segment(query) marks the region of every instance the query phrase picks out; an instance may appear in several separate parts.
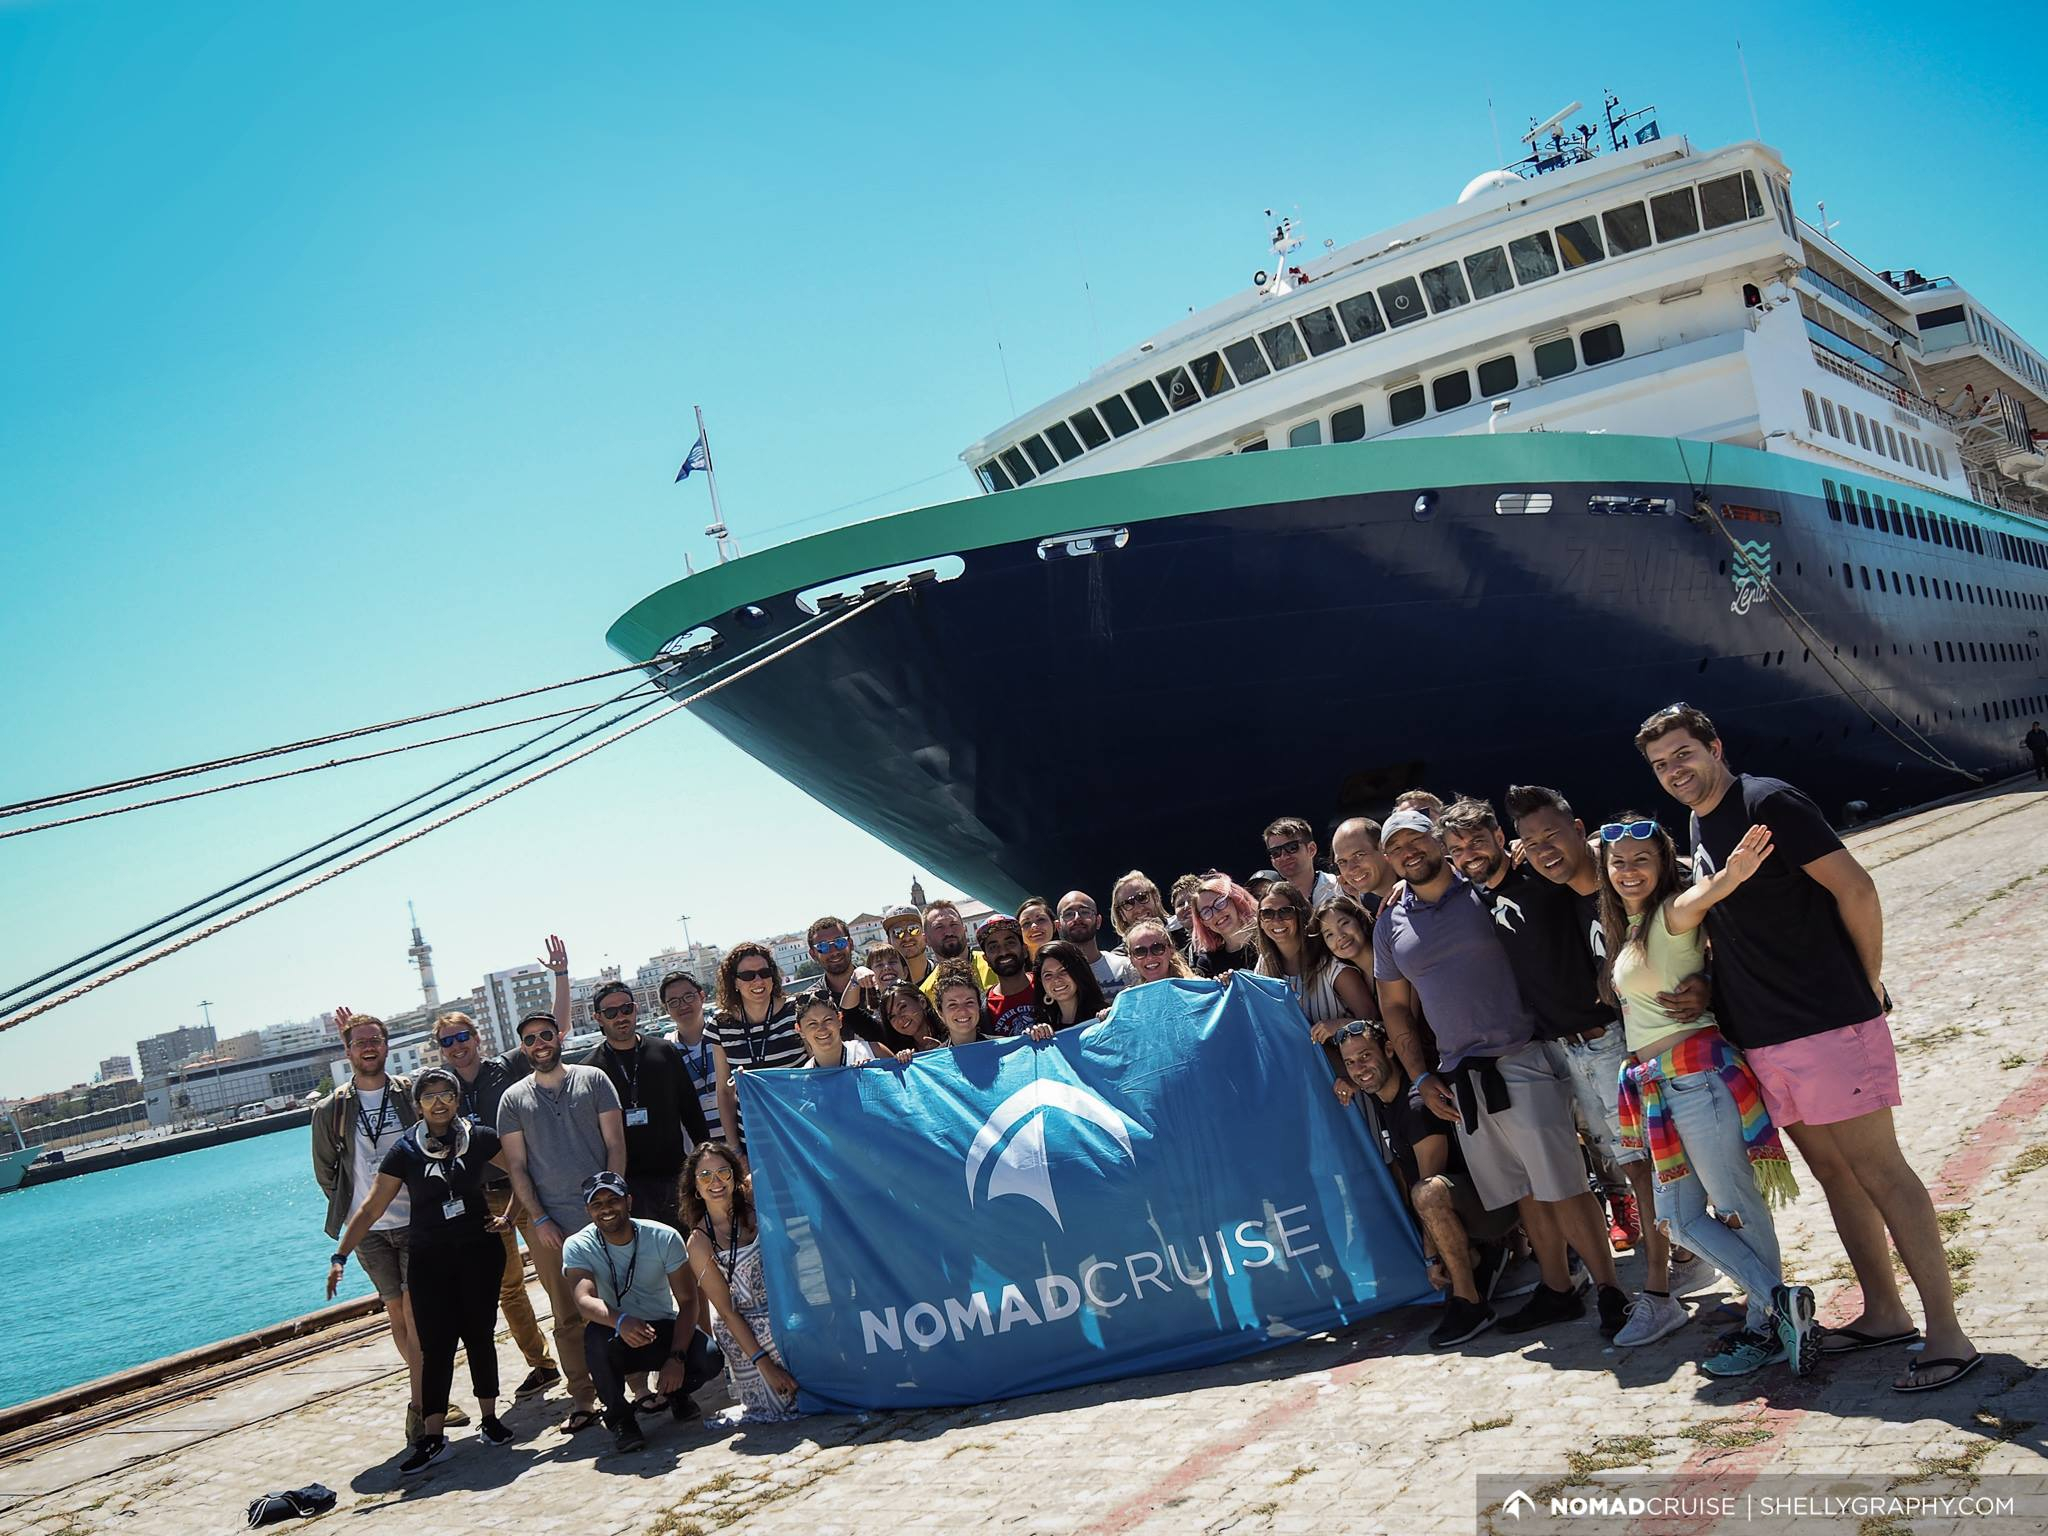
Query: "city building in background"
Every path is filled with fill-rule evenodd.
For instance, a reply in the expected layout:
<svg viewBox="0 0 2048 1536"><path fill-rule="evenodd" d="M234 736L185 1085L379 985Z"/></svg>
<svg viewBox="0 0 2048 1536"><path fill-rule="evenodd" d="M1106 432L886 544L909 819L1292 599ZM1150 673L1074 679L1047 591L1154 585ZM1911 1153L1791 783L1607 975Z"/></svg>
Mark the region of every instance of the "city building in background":
<svg viewBox="0 0 2048 1536"><path fill-rule="evenodd" d="M142 1079L161 1078L174 1066L191 1058L213 1050L217 1044L217 1033L210 1024L196 1027L186 1027L156 1035L136 1042L136 1054Z"/></svg>
<svg viewBox="0 0 2048 1536"><path fill-rule="evenodd" d="M133 1080L137 1076L132 1059L126 1055L116 1055L105 1058L99 1063L98 1080L103 1083L110 1083L124 1080Z"/></svg>

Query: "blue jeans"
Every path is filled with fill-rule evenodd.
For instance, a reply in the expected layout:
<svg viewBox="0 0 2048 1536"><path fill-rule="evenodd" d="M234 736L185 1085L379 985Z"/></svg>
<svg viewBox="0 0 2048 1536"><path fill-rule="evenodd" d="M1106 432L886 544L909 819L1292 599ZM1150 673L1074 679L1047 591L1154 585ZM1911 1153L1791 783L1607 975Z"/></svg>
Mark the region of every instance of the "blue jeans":
<svg viewBox="0 0 2048 1536"><path fill-rule="evenodd" d="M1746 1327L1769 1334L1772 1288L1783 1282L1779 1243L1769 1208L1756 1185L1734 1101L1717 1073L1683 1074L1663 1082L1663 1101L1691 1169L1686 1178L1655 1184L1655 1216L1666 1224L1674 1241L1702 1255L1747 1292ZM1742 1225L1734 1229L1707 1211L1710 1203L1722 1218L1736 1216Z"/></svg>
<svg viewBox="0 0 2048 1536"><path fill-rule="evenodd" d="M1601 1181L1613 1193L1628 1193L1629 1187L1620 1171L1622 1164L1645 1159L1647 1152L1621 1147L1618 1102L1619 1074L1627 1053L1622 1028L1618 1023L1609 1026L1600 1038L1576 1044L1559 1040L1553 1044L1567 1067L1571 1080L1574 1100L1588 1143L1594 1152Z"/></svg>

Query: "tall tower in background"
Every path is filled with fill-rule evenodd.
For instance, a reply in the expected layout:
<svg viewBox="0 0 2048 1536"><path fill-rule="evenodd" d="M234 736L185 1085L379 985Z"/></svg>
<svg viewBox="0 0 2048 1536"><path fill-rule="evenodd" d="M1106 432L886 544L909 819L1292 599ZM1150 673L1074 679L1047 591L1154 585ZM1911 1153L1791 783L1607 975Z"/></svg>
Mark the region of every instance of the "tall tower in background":
<svg viewBox="0 0 2048 1536"><path fill-rule="evenodd" d="M411 922L412 943L408 951L409 957L417 964L426 1005L430 1008L439 1008L440 1000L431 960L431 947L423 938L413 905L409 900L408 911Z"/></svg>

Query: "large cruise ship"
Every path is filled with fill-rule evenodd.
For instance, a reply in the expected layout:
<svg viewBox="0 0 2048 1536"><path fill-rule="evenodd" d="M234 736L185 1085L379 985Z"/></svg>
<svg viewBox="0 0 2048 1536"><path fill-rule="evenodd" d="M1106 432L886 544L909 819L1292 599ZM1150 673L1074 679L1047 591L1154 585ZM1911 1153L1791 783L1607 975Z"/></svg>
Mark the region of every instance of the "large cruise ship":
<svg viewBox="0 0 2048 1536"><path fill-rule="evenodd" d="M607 636L680 699L722 682L695 711L761 762L922 865L993 902L1108 882L1135 863L1163 881L1220 863L1241 873L1263 861L1259 832L1276 815L1376 814L1407 787L1497 796L1513 780L1555 784L1592 821L1628 804L1670 812L1629 740L1652 709L1682 697L1715 716L1736 765L1792 777L1841 819L1956 790L2019 766L2028 720L2048 712L2048 459L2028 413L2048 419L2048 361L1956 280L1868 266L1796 213L1788 165L1760 141L1703 149L1607 98L1604 127L1542 125L1524 162L1475 177L1451 207L1309 258L1284 220L1252 285L1139 344L965 450L980 494L858 522L710 567L645 597Z"/></svg>

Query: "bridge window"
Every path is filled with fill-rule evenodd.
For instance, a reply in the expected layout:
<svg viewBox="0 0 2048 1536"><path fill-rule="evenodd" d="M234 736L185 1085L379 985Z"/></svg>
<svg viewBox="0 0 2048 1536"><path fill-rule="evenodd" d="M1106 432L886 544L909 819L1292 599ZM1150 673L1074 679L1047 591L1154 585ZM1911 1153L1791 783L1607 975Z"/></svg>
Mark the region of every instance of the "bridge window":
<svg viewBox="0 0 2048 1536"><path fill-rule="evenodd" d="M1331 310L1323 308L1297 317L1297 322L1311 355L1319 357L1343 347L1346 341Z"/></svg>
<svg viewBox="0 0 2048 1536"><path fill-rule="evenodd" d="M1469 403L1473 399L1471 377L1463 370L1437 377L1431 384L1431 392L1434 409L1439 412L1451 410Z"/></svg>
<svg viewBox="0 0 2048 1536"><path fill-rule="evenodd" d="M1423 418L1426 413L1425 391L1419 383L1390 393L1388 401L1391 425L1398 427Z"/></svg>
<svg viewBox="0 0 2048 1536"><path fill-rule="evenodd" d="M1605 253L1596 223L1591 217L1570 221L1555 228L1558 249L1567 270L1599 262L1604 259Z"/></svg>
<svg viewBox="0 0 2048 1536"><path fill-rule="evenodd" d="M1223 347L1223 355L1227 359L1230 368L1240 383L1248 383L1267 376L1270 370L1254 339L1246 338Z"/></svg>
<svg viewBox="0 0 2048 1536"><path fill-rule="evenodd" d="M1204 397L1211 397L1228 390L1234 386L1220 354L1212 352L1196 359L1187 366Z"/></svg>
<svg viewBox="0 0 2048 1536"><path fill-rule="evenodd" d="M1050 472L1057 467L1057 460L1042 438L1035 435L1024 440L1020 445L1034 466L1041 474Z"/></svg>
<svg viewBox="0 0 2048 1536"><path fill-rule="evenodd" d="M1350 340L1355 343L1382 332L1387 328L1371 293L1363 293L1341 301L1336 308Z"/></svg>
<svg viewBox="0 0 2048 1536"><path fill-rule="evenodd" d="M1516 388L1519 382L1516 358L1510 354L1481 362L1477 369L1479 392L1482 397L1488 398L1510 392Z"/></svg>
<svg viewBox="0 0 2048 1536"><path fill-rule="evenodd" d="M1063 422L1055 422L1047 428L1044 435L1063 462L1069 462L1080 457L1083 452L1082 446L1070 428Z"/></svg>
<svg viewBox="0 0 2048 1536"><path fill-rule="evenodd" d="M1704 227L1710 230L1760 216L1762 212L1762 202L1751 172L1745 171L1736 174L1704 182L1699 185L1700 202Z"/></svg>
<svg viewBox="0 0 2048 1536"><path fill-rule="evenodd" d="M1457 263L1452 262L1425 270L1419 276L1432 312L1441 313L1469 302L1469 297L1461 271Z"/></svg>
<svg viewBox="0 0 2048 1536"><path fill-rule="evenodd" d="M1140 381L1127 389L1126 393L1141 420L1148 425L1167 417L1168 409L1153 384L1147 381Z"/></svg>
<svg viewBox="0 0 2048 1536"><path fill-rule="evenodd" d="M1404 278L1378 288L1378 293L1382 309L1388 322L1396 328L1424 318L1426 314L1420 291L1414 279Z"/></svg>
<svg viewBox="0 0 2048 1536"><path fill-rule="evenodd" d="M1692 187L1683 187L1651 197L1649 204L1657 241L1661 243L1698 233L1700 228L1698 207Z"/></svg>
<svg viewBox="0 0 2048 1536"><path fill-rule="evenodd" d="M1517 283L1526 284L1555 275L1559 269L1549 233L1541 231L1509 242L1509 251Z"/></svg>
<svg viewBox="0 0 2048 1536"><path fill-rule="evenodd" d="M1625 354L1621 329L1616 322L1586 330L1580 337L1580 346L1586 365L1590 367L1617 360Z"/></svg>
<svg viewBox="0 0 2048 1536"><path fill-rule="evenodd" d="M1291 325L1284 324L1259 333L1268 357L1276 370L1284 369L1305 360L1306 356L1298 336Z"/></svg>
<svg viewBox="0 0 2048 1536"><path fill-rule="evenodd" d="M1021 486L1036 478L1036 474L1016 447L1004 449L998 456L1002 465L1008 472L1015 485Z"/></svg>
<svg viewBox="0 0 2048 1536"><path fill-rule="evenodd" d="M978 466L977 473L986 491L993 492L1007 490L1013 488L1013 483L998 461L992 460Z"/></svg>
<svg viewBox="0 0 2048 1536"><path fill-rule="evenodd" d="M1097 403L1096 410L1115 437L1121 437L1135 431L1139 425L1128 403L1120 396L1112 396Z"/></svg>
<svg viewBox="0 0 2048 1536"><path fill-rule="evenodd" d="M1497 246L1466 256L1464 263L1474 298L1483 298L1512 289L1513 281L1506 255L1501 247Z"/></svg>
<svg viewBox="0 0 2048 1536"><path fill-rule="evenodd" d="M1362 405L1353 405L1337 410L1331 418L1331 442L1342 443L1361 440L1365 435L1365 413Z"/></svg>
<svg viewBox="0 0 2048 1536"><path fill-rule="evenodd" d="M1172 409L1176 412L1190 407L1200 399L1185 368L1176 368L1157 377L1158 386Z"/></svg>
<svg viewBox="0 0 2048 1536"><path fill-rule="evenodd" d="M1646 248L1652 243L1649 220L1642 203L1632 203L1603 212L1601 220L1609 249L1613 254L1623 254Z"/></svg>
<svg viewBox="0 0 2048 1536"><path fill-rule="evenodd" d="M1094 449L1104 446L1111 438L1094 410L1085 408L1069 419L1070 424L1075 430L1087 448Z"/></svg>
<svg viewBox="0 0 2048 1536"><path fill-rule="evenodd" d="M1539 378L1548 379L1567 374L1575 370L1578 365L1574 342L1569 335L1538 344L1534 348L1534 361Z"/></svg>

